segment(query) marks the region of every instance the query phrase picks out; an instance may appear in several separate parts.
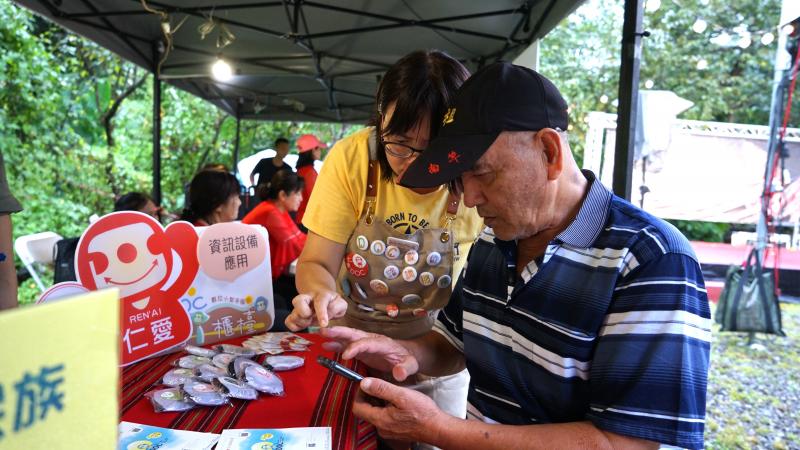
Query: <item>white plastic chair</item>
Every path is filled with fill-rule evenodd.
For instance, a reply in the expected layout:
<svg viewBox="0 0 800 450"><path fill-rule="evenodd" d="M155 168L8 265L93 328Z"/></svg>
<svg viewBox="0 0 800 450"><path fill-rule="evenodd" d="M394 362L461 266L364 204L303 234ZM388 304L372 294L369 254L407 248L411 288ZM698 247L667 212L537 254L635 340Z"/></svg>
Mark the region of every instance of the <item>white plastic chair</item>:
<svg viewBox="0 0 800 450"><path fill-rule="evenodd" d="M59 234L52 232L42 232L29 235L21 236L15 240L14 247L16 253L41 291L45 291L45 286L35 268L35 264L50 265L54 264L54 248L57 242L63 238Z"/></svg>

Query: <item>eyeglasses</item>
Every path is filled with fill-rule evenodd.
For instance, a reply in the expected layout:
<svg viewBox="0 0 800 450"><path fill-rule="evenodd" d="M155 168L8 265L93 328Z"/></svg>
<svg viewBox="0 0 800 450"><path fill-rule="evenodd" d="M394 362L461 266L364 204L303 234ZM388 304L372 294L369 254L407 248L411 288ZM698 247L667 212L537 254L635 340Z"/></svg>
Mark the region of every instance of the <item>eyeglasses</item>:
<svg viewBox="0 0 800 450"><path fill-rule="evenodd" d="M405 144L386 141L382 138L380 140L381 145L385 148L387 152L393 156L404 159L409 158L413 156L417 153L423 153L424 151Z"/></svg>

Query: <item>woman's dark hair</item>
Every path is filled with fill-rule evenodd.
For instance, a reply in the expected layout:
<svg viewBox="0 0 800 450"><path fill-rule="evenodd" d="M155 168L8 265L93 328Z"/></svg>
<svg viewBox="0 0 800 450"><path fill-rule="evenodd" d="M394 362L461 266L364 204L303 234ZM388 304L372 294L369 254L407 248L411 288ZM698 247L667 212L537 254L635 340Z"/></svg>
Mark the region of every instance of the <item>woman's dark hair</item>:
<svg viewBox="0 0 800 450"><path fill-rule="evenodd" d="M434 50L418 50L405 56L392 65L384 75L378 87L373 115L370 124L375 126L379 137L386 134L403 134L416 125L427 112L430 118L430 136L432 140L438 133L442 118L448 105L452 102L456 91L470 75L468 70L458 61L442 51ZM379 149L377 156L381 167L382 177L387 181L392 179L392 170L388 162L383 146L378 142ZM395 103L395 108L391 118L386 127L382 128L382 115L391 103Z"/></svg>
<svg viewBox="0 0 800 450"><path fill-rule="evenodd" d="M214 170L218 171L229 172L229 171L226 165L221 163L207 163L198 171Z"/></svg>
<svg viewBox="0 0 800 450"><path fill-rule="evenodd" d="M151 197L144 193L138 192L130 192L119 197L114 204L114 211L138 211L145 207L148 201L152 201Z"/></svg>
<svg viewBox="0 0 800 450"><path fill-rule="evenodd" d="M216 209L227 201L231 197L240 193L240 185L235 176L228 172L216 170L204 170L197 173L193 178L189 186L189 207L184 210L181 219L194 223L199 219L206 219Z"/></svg>
<svg viewBox="0 0 800 450"><path fill-rule="evenodd" d="M305 167L303 166L313 165L315 160L313 154L313 150L299 153L298 159L296 164L296 168Z"/></svg>
<svg viewBox="0 0 800 450"><path fill-rule="evenodd" d="M258 194L261 199L266 200L274 200L278 198L280 192L283 191L288 195L299 191L303 189L305 185L304 179L293 172L285 170L280 170L274 175L269 183L260 184L258 187Z"/></svg>

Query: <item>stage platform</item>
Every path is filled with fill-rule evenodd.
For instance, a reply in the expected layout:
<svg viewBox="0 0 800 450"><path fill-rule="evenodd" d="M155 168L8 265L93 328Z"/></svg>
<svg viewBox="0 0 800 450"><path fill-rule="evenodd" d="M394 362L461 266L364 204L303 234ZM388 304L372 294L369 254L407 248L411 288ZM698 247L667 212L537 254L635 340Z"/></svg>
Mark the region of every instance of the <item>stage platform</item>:
<svg viewBox="0 0 800 450"><path fill-rule="evenodd" d="M744 263L752 247L741 245L736 246L728 244L692 241L692 245L702 266L709 298L713 301L717 301L722 289L726 272L730 265L740 265ZM782 296L793 297L800 297L800 251L785 249L780 250L778 263L779 273L779 282ZM774 249L770 249L765 262L765 267L772 271L776 264L776 257Z"/></svg>

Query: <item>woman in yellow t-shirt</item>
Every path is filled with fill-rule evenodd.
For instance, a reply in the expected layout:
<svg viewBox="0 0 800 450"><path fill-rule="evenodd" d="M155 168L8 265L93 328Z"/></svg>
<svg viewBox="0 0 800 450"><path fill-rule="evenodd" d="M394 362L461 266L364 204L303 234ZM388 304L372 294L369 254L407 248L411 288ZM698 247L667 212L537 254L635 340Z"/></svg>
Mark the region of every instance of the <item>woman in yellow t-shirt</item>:
<svg viewBox="0 0 800 450"><path fill-rule="evenodd" d="M297 266L296 281L299 294L293 301L294 309L285 322L290 330L299 330L316 323L324 327L333 319L340 324L397 338L411 338L425 334L430 330L437 313L446 303L473 241L482 227L482 221L474 209L469 209L445 186L427 189L411 189L399 185L398 181L409 165L428 145L440 128L448 103L469 74L458 61L439 51L416 51L400 59L383 75L376 97L373 125L340 141L329 152L304 215L303 224L310 232Z"/></svg>

